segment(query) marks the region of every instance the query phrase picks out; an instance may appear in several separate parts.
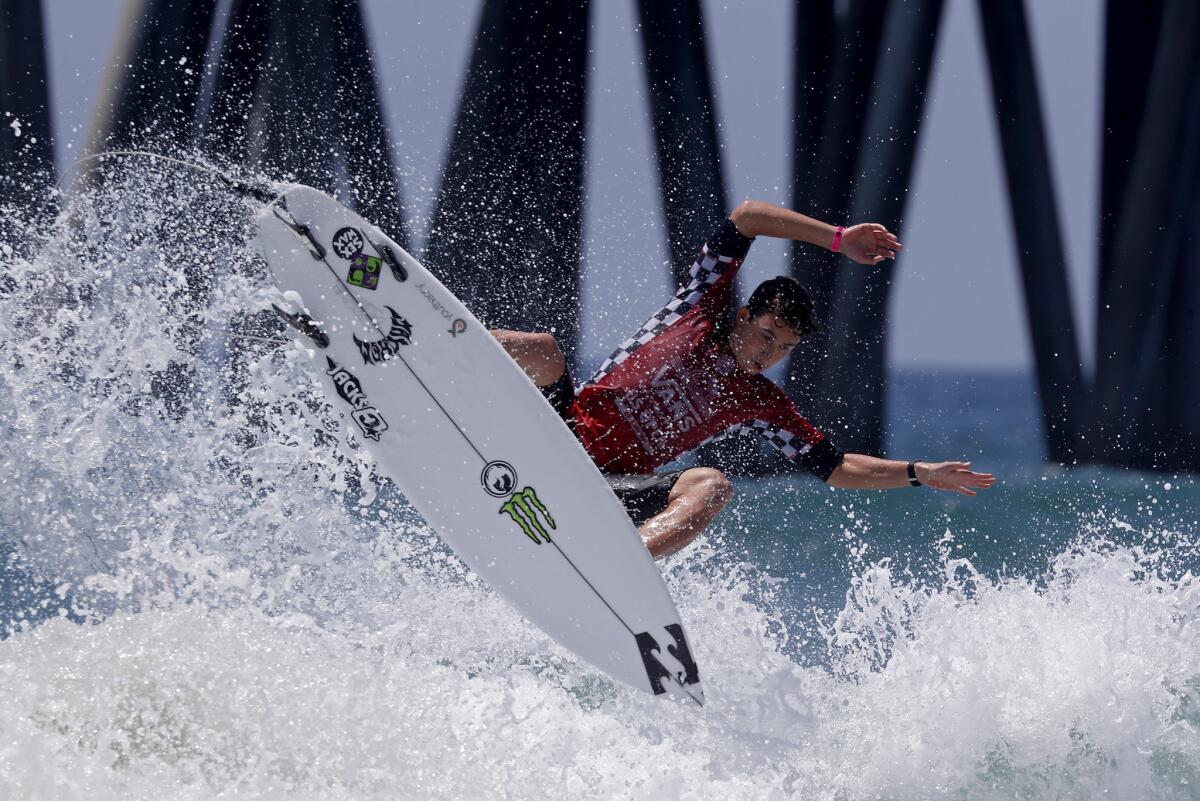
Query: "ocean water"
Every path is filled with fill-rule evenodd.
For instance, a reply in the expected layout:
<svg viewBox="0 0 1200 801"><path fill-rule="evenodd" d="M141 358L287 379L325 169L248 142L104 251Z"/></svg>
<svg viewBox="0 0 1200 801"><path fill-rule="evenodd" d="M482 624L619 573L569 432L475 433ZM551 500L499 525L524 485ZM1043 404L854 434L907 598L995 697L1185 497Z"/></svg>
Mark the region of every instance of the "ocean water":
<svg viewBox="0 0 1200 801"><path fill-rule="evenodd" d="M248 209L204 177L142 162L122 165L79 194L52 225L15 211L0 265L0 799L609 799L1200 799L1200 490L1194 477L1046 466L1028 375L900 372L892 378L888 448L900 457L967 458L1002 481L973 500L929 491L845 492L797 476L737 481L737 498L712 531L661 567L690 633L709 703L702 709L648 697L605 680L516 615L428 531L361 453L340 440L303 355L263 315L271 300L249 245Z"/></svg>

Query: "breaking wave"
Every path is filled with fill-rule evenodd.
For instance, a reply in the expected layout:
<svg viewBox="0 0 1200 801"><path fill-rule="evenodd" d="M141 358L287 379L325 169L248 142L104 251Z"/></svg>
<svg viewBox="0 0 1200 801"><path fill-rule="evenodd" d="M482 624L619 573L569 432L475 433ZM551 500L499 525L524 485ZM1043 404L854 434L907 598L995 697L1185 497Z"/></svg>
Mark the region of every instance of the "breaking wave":
<svg viewBox="0 0 1200 801"><path fill-rule="evenodd" d="M934 569L917 574L885 559L857 566L840 609L826 615L790 606L780 578L735 558L720 530L663 567L691 636L710 704L703 709L648 697L599 677L514 613L446 549L338 431L302 346L288 341L268 310L273 299L252 247L250 209L219 181L157 161L130 158L79 188L53 219L14 210L0 278L0 534L8 554L0 622L0 796L13 799L422 798L874 799L1197 798L1200 786L1200 583L1177 557L1197 550L1188 533L1148 527L1132 539L1105 520L1081 521L1076 542L1023 576L983 575L944 542Z"/></svg>

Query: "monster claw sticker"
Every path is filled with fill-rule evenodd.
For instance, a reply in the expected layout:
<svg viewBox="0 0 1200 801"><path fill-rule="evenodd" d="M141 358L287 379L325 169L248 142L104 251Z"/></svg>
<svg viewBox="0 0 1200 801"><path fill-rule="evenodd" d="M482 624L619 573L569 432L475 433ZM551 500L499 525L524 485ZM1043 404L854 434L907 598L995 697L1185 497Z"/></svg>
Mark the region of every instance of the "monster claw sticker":
<svg viewBox="0 0 1200 801"><path fill-rule="evenodd" d="M387 422L375 407L371 404L358 379L346 369L327 356L328 367L326 374L330 376L340 397L351 407L351 416L358 425L366 438L379 441L382 433L388 429Z"/></svg>
<svg viewBox="0 0 1200 801"><path fill-rule="evenodd" d="M528 486L516 493L500 507L499 514L507 514L535 544L550 543L551 539L547 528L551 530L556 529L556 523L532 487Z"/></svg>

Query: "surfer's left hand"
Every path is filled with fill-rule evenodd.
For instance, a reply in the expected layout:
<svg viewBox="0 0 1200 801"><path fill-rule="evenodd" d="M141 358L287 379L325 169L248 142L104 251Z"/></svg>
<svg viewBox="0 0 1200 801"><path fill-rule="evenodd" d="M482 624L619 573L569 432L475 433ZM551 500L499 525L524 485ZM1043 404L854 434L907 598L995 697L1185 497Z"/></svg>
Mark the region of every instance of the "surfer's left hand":
<svg viewBox="0 0 1200 801"><path fill-rule="evenodd" d="M863 223L846 228L842 236L840 252L857 263L868 265L875 265L886 259L894 259L902 246L894 235L882 225L874 223Z"/></svg>
<svg viewBox="0 0 1200 801"><path fill-rule="evenodd" d="M938 463L918 462L915 466L918 480L924 485L937 489L972 496L977 494L975 490L991 488L995 481L993 474L976 472L969 469L971 462L946 462Z"/></svg>

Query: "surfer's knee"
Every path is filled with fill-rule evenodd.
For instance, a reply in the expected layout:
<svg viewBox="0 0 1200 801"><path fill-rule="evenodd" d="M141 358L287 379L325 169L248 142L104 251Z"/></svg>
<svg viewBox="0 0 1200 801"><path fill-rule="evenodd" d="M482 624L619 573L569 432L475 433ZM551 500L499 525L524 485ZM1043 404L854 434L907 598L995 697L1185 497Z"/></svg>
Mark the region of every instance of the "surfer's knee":
<svg viewBox="0 0 1200 801"><path fill-rule="evenodd" d="M711 468L703 468L707 471L704 480L709 505L719 511L725 507L732 499L734 495L734 488L732 482L722 471Z"/></svg>
<svg viewBox="0 0 1200 801"><path fill-rule="evenodd" d="M732 483L723 472L714 468L702 467L689 469L682 474L678 483L686 483L684 489L702 501L704 506L712 510L714 514L723 509L733 498L734 490Z"/></svg>
<svg viewBox="0 0 1200 801"><path fill-rule="evenodd" d="M532 369L526 366L526 371L538 386L544 387L553 385L564 375L566 368L566 359L554 336L548 333L530 333L528 343L529 352L534 355Z"/></svg>
<svg viewBox="0 0 1200 801"><path fill-rule="evenodd" d="M548 333L511 331L495 329L490 332L537 386L543 387L552 385L562 377L566 368L566 359L554 336Z"/></svg>

